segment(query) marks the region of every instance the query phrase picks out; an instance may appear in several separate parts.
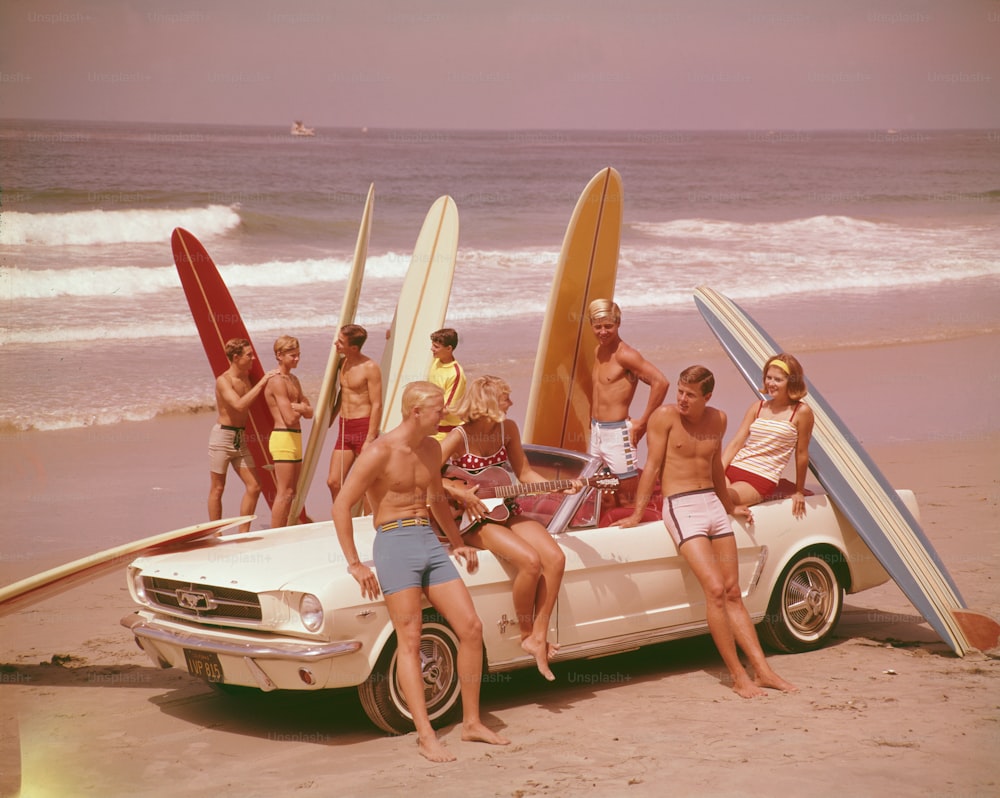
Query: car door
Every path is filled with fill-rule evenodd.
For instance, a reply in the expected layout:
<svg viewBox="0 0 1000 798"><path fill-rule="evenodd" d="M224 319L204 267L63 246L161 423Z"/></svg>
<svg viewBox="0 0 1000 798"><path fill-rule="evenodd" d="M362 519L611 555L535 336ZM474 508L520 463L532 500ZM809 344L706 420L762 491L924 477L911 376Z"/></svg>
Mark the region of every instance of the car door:
<svg viewBox="0 0 1000 798"><path fill-rule="evenodd" d="M665 636L673 630L680 636L693 627L702 626L705 620L704 595L696 578L673 542L661 521L652 521L633 528L608 527L573 531L560 535L559 539L567 558L566 570L557 608L558 638L561 647L581 645L617 637ZM739 526L736 535L740 564L740 585L745 594L759 568L762 550Z"/></svg>

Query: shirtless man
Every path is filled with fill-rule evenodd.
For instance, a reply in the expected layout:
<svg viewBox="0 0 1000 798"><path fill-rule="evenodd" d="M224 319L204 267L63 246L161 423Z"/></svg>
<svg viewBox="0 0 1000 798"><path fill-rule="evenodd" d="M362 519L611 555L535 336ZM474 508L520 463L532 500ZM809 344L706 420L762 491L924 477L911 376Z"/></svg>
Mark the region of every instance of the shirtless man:
<svg viewBox="0 0 1000 798"><path fill-rule="evenodd" d="M420 754L434 762L450 762L456 758L438 739L428 717L420 664L423 595L443 615L459 639L457 666L463 706L463 740L505 745L510 742L481 723L479 701L482 671L482 625L465 584L428 521L428 508L452 544L452 552L473 574L478 567L477 550L463 544L440 481L441 445L432 437L446 411L441 389L427 381L407 384L402 397L402 423L365 447L333 505L332 516L350 574L358 581L363 596L374 601L381 591L397 637L397 680L414 720ZM351 507L369 491L377 504L373 558L378 577L360 559L355 545Z"/></svg>
<svg viewBox="0 0 1000 798"><path fill-rule="evenodd" d="M600 457L621 480L618 499L623 506L633 506L638 473L637 445L645 434L650 416L664 401L670 383L661 371L620 338L621 311L617 304L608 299L597 299L590 304L588 310L591 326L598 343L592 381L590 454ZM644 413L636 420L628 415L639 381L649 386L649 396Z"/></svg>
<svg viewBox="0 0 1000 798"><path fill-rule="evenodd" d="M751 525L754 519L748 507L732 504L721 460L721 444L728 422L723 411L706 406L714 388L714 375L703 366L691 366L679 374L676 404L658 408L650 418L648 433L648 461L638 485L635 512L618 524L625 528L637 525L659 474L664 494L663 522L705 593L707 623L713 639L731 675L735 692L745 699L763 695L765 687L790 692L798 689L777 675L767 663L748 612L743 604L739 582L737 545L729 516L744 518ZM752 679L740 661L737 645L748 658L756 676Z"/></svg>
<svg viewBox="0 0 1000 798"><path fill-rule="evenodd" d="M334 502L337 497L351 468L360 452L377 437L382 414L382 375L378 364L360 351L367 338L367 330L359 325L350 324L342 327L335 343L336 349L343 357L340 375L339 416L339 434L332 453L327 483Z"/></svg>
<svg viewBox="0 0 1000 798"><path fill-rule="evenodd" d="M264 389L270 379L279 373L278 368L268 372L255 385L251 385L249 374L255 356L249 340L238 338L226 341L225 350L231 366L216 379L215 391L218 418L210 434L209 444L210 490L208 498L208 520L220 520L222 516L222 501L229 464L233 466L246 488L240 507L240 515L253 515L262 489L254 472L254 463L246 442L245 429L250 407ZM242 532L249 531L250 526L249 522L238 529Z"/></svg>
<svg viewBox="0 0 1000 798"><path fill-rule="evenodd" d="M302 418L313 418L313 408L301 388L298 378L291 373L300 361L299 341L292 336L282 335L275 341L274 350L278 363L279 376L269 382L264 393L274 424L269 443L269 449L274 466L276 484L276 495L272 507L271 529L287 526L290 508L301 468L302 456L302 436L300 423Z"/></svg>

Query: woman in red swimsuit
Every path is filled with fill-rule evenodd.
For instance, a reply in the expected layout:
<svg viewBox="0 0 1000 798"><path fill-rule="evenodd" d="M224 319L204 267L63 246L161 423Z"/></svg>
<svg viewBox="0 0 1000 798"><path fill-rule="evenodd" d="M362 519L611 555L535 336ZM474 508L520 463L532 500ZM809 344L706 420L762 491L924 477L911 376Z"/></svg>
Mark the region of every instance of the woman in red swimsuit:
<svg viewBox="0 0 1000 798"><path fill-rule="evenodd" d="M513 598L520 630L522 649L533 656L542 675L550 681L555 678L548 663L559 647L547 641L548 629L565 568L565 555L545 527L537 521L520 515L516 504L511 504L509 517L503 525L491 520L474 525L463 537L471 545L488 550L517 569L513 581ZM517 424L505 416L512 404L509 385L499 377L481 376L471 382L461 403L455 411L463 424L449 432L442 442L442 465L455 465L473 473L487 467L502 467L523 483L544 481L543 477L532 469L524 452ZM444 479L451 495L480 518L486 507L474 496L474 490L461 490Z"/></svg>
<svg viewBox="0 0 1000 798"><path fill-rule="evenodd" d="M804 492L809 460L808 449L814 422L813 410L802 400L807 393L802 366L793 355L782 353L770 358L764 366L762 391L771 398L764 401L756 401L751 405L734 437L724 450L722 458L731 497L736 504L753 505L769 499L777 487L782 472L794 455L796 476L792 510L797 519L805 516Z"/></svg>

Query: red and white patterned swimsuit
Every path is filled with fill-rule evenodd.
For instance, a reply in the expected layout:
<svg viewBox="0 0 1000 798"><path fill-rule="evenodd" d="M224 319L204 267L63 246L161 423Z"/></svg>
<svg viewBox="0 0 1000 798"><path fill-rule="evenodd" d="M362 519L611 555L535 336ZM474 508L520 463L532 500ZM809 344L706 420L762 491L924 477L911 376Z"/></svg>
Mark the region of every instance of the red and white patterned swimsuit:
<svg viewBox="0 0 1000 798"><path fill-rule="evenodd" d="M505 445L502 442L500 448L492 455L483 456L474 454L469 451L468 438L463 426L456 427L462 435L465 447L465 452L451 457L449 462L461 468L474 473L491 466L502 466L508 471L512 471Z"/></svg>
<svg viewBox="0 0 1000 798"><path fill-rule="evenodd" d="M469 472L473 475L489 467L497 466L502 468L510 473L515 483L517 479L509 460L508 454L505 446L502 442L500 448L492 455L483 456L474 454L469 451L468 437L462 425L455 428L462 434L465 447L465 453L453 455L448 459L450 463ZM508 498L503 501L512 515L520 515L520 507L515 498Z"/></svg>

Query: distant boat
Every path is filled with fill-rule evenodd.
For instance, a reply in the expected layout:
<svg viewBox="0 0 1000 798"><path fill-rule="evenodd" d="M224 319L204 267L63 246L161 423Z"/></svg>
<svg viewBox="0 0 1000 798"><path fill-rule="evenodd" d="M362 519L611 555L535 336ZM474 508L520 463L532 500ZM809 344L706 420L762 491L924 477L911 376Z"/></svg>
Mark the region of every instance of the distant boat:
<svg viewBox="0 0 1000 798"><path fill-rule="evenodd" d="M316 135L314 128L308 128L304 126L301 120L295 120L292 125L290 132L292 136L307 137L312 137Z"/></svg>

